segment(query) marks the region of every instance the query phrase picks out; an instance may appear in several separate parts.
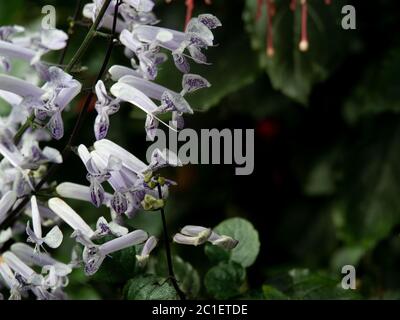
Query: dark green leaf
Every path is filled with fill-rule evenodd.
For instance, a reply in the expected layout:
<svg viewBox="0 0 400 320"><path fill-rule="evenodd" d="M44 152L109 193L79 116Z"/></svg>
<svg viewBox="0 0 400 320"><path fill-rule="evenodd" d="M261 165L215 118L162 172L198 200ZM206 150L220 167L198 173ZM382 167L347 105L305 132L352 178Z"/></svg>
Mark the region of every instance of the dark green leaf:
<svg viewBox="0 0 400 320"><path fill-rule="evenodd" d="M135 275L136 263L136 250L134 246L118 251L107 257L105 259L97 273L93 276L92 280L97 282L114 284L112 283L124 283ZM106 237L106 239L111 239L110 237Z"/></svg>
<svg viewBox="0 0 400 320"><path fill-rule="evenodd" d="M216 266L215 266L208 271L205 277L204 282L206 288L210 295L217 299L227 299L232 298L239 295L244 291L244 287L243 287L246 275L246 270L238 264L231 262L222 262Z"/></svg>
<svg viewBox="0 0 400 320"><path fill-rule="evenodd" d="M341 279L317 272L313 273L306 269L294 269L289 272L289 274L292 280L292 285L291 290L293 299L317 299L321 300L328 299L352 299L357 298L358 294L352 290L346 290L341 287Z"/></svg>
<svg viewBox="0 0 400 320"><path fill-rule="evenodd" d="M179 256L173 256L173 262L174 272L179 285L182 291L184 291L188 296L192 298L196 298L200 290L201 284L199 275L197 271L193 267L190 263L183 261ZM167 265L165 263L161 263L159 259L165 259L164 255L161 258L160 255L155 263L155 267L157 275L167 277L168 273Z"/></svg>
<svg viewBox="0 0 400 320"><path fill-rule="evenodd" d="M400 223L400 169L399 165L400 159L400 130L397 119L387 120L385 127L368 125L359 129L361 136L357 138L357 142L350 143L348 147L348 158L345 177L341 186L342 193L340 198L333 209L333 218L339 236L347 245L361 247L365 249L372 249L376 243L389 235L394 226ZM374 135L369 135L370 131Z"/></svg>
<svg viewBox="0 0 400 320"><path fill-rule="evenodd" d="M399 76L400 68L400 60L398 59L400 52L400 48L398 47L388 52L380 62L374 63L366 70L361 81L355 89L351 97L345 105L344 113L346 118L350 123L354 123L360 118L366 116L372 116L384 112L388 112L400 113L400 80Z"/></svg>
<svg viewBox="0 0 400 320"><path fill-rule="evenodd" d="M168 280L152 275L140 275L128 281L124 289L124 298L131 300L173 300L177 299L176 291L175 290Z"/></svg>

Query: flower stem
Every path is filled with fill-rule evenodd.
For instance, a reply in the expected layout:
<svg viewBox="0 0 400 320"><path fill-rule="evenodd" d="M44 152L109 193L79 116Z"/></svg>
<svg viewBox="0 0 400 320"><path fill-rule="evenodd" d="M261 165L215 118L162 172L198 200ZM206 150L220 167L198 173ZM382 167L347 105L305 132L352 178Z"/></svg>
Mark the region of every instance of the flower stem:
<svg viewBox="0 0 400 320"><path fill-rule="evenodd" d="M167 228L165 211L163 207L160 210L162 221L164 238L166 253L168 267L169 277L178 295L181 300L186 300L186 298L184 292L180 289L174 274L173 267L171 252ZM157 184L159 198L162 199L162 192L160 184Z"/></svg>
<svg viewBox="0 0 400 320"><path fill-rule="evenodd" d="M81 45L65 69L65 72L69 73L80 59L84 53L85 53L91 42L95 36L98 27L107 9L111 2L111 0L105 0L105 1L100 11L91 27ZM115 21L117 17L115 15L114 19Z"/></svg>
<svg viewBox="0 0 400 320"><path fill-rule="evenodd" d="M32 114L19 129L15 135L13 141L14 139L14 144L17 145L20 141L23 135L31 125L33 122L35 118L34 114Z"/></svg>

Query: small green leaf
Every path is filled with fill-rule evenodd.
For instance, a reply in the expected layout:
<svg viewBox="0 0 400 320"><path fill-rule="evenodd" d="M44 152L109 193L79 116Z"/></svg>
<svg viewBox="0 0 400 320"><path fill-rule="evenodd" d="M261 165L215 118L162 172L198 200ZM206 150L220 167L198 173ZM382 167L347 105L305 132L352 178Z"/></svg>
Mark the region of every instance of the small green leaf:
<svg viewBox="0 0 400 320"><path fill-rule="evenodd" d="M124 297L129 300L173 300L177 299L176 291L175 290L168 280L163 278L152 275L140 275L128 281L124 288Z"/></svg>
<svg viewBox="0 0 400 320"><path fill-rule="evenodd" d="M236 263L232 262L222 262L216 266L215 266L208 271L205 277L204 282L206 288L208 292L212 296L217 299L227 299L232 298L241 294L244 290L244 283L246 276L246 271L243 267Z"/></svg>
<svg viewBox="0 0 400 320"><path fill-rule="evenodd" d="M207 245L205 248L205 252L210 259L215 262L219 261L230 260L240 264L244 267L249 267L254 263L259 253L260 248L260 244L258 232L250 222L242 218L230 218L232 219L225 220L214 229L215 232L221 235L227 235L239 241L237 247L229 251L223 249L215 246Z"/></svg>

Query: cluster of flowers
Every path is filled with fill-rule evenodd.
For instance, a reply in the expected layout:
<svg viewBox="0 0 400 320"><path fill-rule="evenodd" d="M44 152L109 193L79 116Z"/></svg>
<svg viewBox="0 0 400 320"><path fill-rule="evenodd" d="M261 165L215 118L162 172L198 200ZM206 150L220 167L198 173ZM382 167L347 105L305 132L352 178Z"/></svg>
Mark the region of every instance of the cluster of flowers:
<svg viewBox="0 0 400 320"><path fill-rule="evenodd" d="M276 9L275 0L257 0L256 21L260 20L263 12L263 5L265 4L267 14L266 27L266 52L267 56L272 57L275 53L273 37L273 19L276 14ZM301 35L299 45L299 50L304 52L308 50L309 46L309 42L307 29L308 13L308 7L307 0L300 0L301 10ZM296 10L298 1L296 0L290 0L290 10L294 11ZM324 0L325 5L330 5L332 0Z"/></svg>
<svg viewBox="0 0 400 320"><path fill-rule="evenodd" d="M81 91L82 85L59 66L52 65L41 59L46 53L64 48L69 37L61 30L43 30L38 33L29 34L21 26L10 26L0 27L0 67L4 72L0 74L0 97L12 107L8 116L0 117L0 289L9 288L9 299L19 299L31 293L38 299L66 299L63 289L68 283L68 275L83 264L85 273L90 276L97 271L106 257L116 251L132 246L142 245L136 260L143 265L157 244L157 239L142 230L129 231L124 225L124 219L135 217L138 210L158 210L164 206L169 187L175 183L155 173L165 166L181 166L180 160L170 151L157 149L153 152L150 163L146 164L125 149L106 138L110 124L109 116L119 111L121 102L126 102L142 109L147 115L145 127L148 136L154 138L154 131L161 122L174 131L184 127L183 114L194 112L185 99L185 95L210 85L207 80L198 75L190 74L189 60L206 65L206 57L202 51L213 45L214 36L211 30L221 25L216 17L206 14L190 19L184 32L154 26L158 22L152 11L154 4L153 0L113 0L102 18L99 28L112 29L115 20L120 42L125 46L125 53L131 62L131 67L113 65L108 72L114 83L108 92L104 83L100 80L95 86L97 116L94 125L95 142L89 149L81 144L76 150L87 171L88 186L65 182L58 185L47 183L43 187L57 193L58 197L50 199L33 195L36 186L46 173L48 163L62 164L63 160L59 150L41 145L52 139L61 139L64 134L62 115L72 101ZM195 226L187 226L174 236L174 241L181 244L198 245L207 241L230 250L237 245L237 241L225 235L219 235L207 228ZM182 91L178 93L154 83L159 65L167 60L166 52L170 52L176 66L183 74ZM62 198L76 199L90 202L97 207L104 205L110 209L110 223L103 217L99 217L94 231ZM63 263L52 258L45 248L57 249L63 242L63 234L59 227L64 222L73 229L72 237L84 248L81 255L74 249L69 263ZM26 61L30 65L33 75L23 79L9 75L14 59ZM104 5L104 0L95 0L84 7L83 16L94 21ZM31 200L21 211L25 214L9 226L2 225L27 196ZM172 124L168 125L158 117L165 113L172 113ZM98 246L95 241L107 235L111 235L115 238ZM103 183L108 183L114 191L113 195L104 191ZM33 246L20 242L12 243L25 238ZM44 236L41 228L51 228Z"/></svg>

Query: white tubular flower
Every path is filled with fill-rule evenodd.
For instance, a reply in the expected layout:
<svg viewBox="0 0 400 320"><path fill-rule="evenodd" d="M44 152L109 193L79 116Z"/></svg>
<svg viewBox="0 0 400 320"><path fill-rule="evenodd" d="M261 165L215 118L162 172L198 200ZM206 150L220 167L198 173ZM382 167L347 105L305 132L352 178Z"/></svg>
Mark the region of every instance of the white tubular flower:
<svg viewBox="0 0 400 320"><path fill-rule="evenodd" d="M30 60L31 66L39 63L42 56L47 53L54 50L59 50L65 47L68 39L68 35L64 31L55 29L44 29L37 33L32 36L16 38L12 42L24 47L28 47L32 49L36 52L35 56Z"/></svg>
<svg viewBox="0 0 400 320"><path fill-rule="evenodd" d="M42 221L37 203L36 196L31 196L31 208L33 231L30 227L29 220L26 228L26 232L28 235L28 241L34 243L35 243L35 251L38 252L44 243L51 248L58 248L61 244L63 239L63 235L61 231L58 226L54 226L47 234L44 238L42 235Z"/></svg>
<svg viewBox="0 0 400 320"><path fill-rule="evenodd" d="M175 234L174 238L173 236L173 241L177 243L197 246L203 244L207 241L210 236L212 232L211 229L197 226L192 226L188 225L181 229L180 233Z"/></svg>
<svg viewBox="0 0 400 320"><path fill-rule="evenodd" d="M13 140L13 133L8 129L3 129L2 131L0 127L0 153L13 167L17 169L22 173L24 169L32 168L36 165L28 162L26 158L22 155L20 151L14 143Z"/></svg>
<svg viewBox="0 0 400 320"><path fill-rule="evenodd" d="M20 285L13 272L4 259L0 254L0 280L2 280L6 286L10 289L10 295L9 300L21 300Z"/></svg>
<svg viewBox="0 0 400 320"><path fill-rule="evenodd" d="M123 101L128 102L136 106L146 113L146 114L152 118L155 118L173 131L177 131L176 129L170 126L156 115L158 111L158 106L145 94L139 90L125 83L119 81L112 86L110 90L113 95Z"/></svg>
<svg viewBox="0 0 400 320"><path fill-rule="evenodd" d="M144 245L140 254L135 256L138 262L141 266L144 266L147 262L150 256L150 254L154 249L157 246L158 240L156 237L152 236L148 238Z"/></svg>
<svg viewBox="0 0 400 320"><path fill-rule="evenodd" d="M117 158L121 160L122 166L138 174L144 171L147 167L147 165L135 156L126 150L115 143L111 141L106 139L102 139L94 143L94 148L98 154L108 160L113 154Z"/></svg>
<svg viewBox="0 0 400 320"><path fill-rule="evenodd" d="M123 1L133 7L136 11L141 12L151 12L155 4L153 0L125 0Z"/></svg>
<svg viewBox="0 0 400 320"><path fill-rule="evenodd" d="M28 49L18 47L12 44L12 37L16 34L24 31L24 28L19 26L4 26L0 28L0 67L6 72L10 72L11 68L11 58L15 58L29 61L35 56L35 52Z"/></svg>
<svg viewBox="0 0 400 320"><path fill-rule="evenodd" d="M147 233L142 230L136 230L120 237L107 242L99 246L93 244L87 243L84 249L83 254L83 260L85 264L85 274L92 275L97 272L100 267L106 256L129 247L143 243L148 237Z"/></svg>
<svg viewBox="0 0 400 320"><path fill-rule="evenodd" d="M178 233L173 237L173 241L181 244L192 245L198 246L197 245L203 244L208 241L212 244L221 247L225 249L230 250L236 247L238 243L238 241L228 236L224 235L220 235L210 230L212 229L199 226L188 225L181 229L180 233Z"/></svg>
<svg viewBox="0 0 400 320"><path fill-rule="evenodd" d="M59 196L63 198L66 198L91 202L92 200L91 192L90 187L89 187L82 185L69 182L65 182L60 184L56 187L56 191ZM102 204L108 206L110 205L110 200L112 199L112 195L106 192L104 194L104 198Z"/></svg>
<svg viewBox="0 0 400 320"><path fill-rule="evenodd" d="M177 156L173 153L166 150L155 150L152 155L151 164L147 165L129 152L111 141L106 139L102 139L94 143L94 149L90 154L85 146L77 148L82 161L88 163L87 168L89 172L95 169L109 176L107 181L115 191L110 203L110 205L118 215L125 214L129 217L132 217L142 205L146 194L159 194L153 190L156 181L149 181L146 177L152 172L166 166L178 166L182 165ZM163 199L168 193L168 188L173 182L166 179L162 186ZM113 170L110 169L109 162L118 163L118 166L111 166ZM114 157L115 161L111 161Z"/></svg>
<svg viewBox="0 0 400 320"><path fill-rule="evenodd" d="M109 116L115 114L119 109L119 99L114 99L108 95L103 81L99 80L96 84L95 89L97 100L95 106L96 111L98 112L98 116L96 118L95 122L94 129L96 140L99 140L105 138L108 132L110 123Z"/></svg>
<svg viewBox="0 0 400 320"><path fill-rule="evenodd" d="M32 84L31 83L9 75L0 75L0 90L8 91L26 99L35 99L39 100L40 98L45 92L44 90Z"/></svg>
<svg viewBox="0 0 400 320"><path fill-rule="evenodd" d="M49 208L58 216L64 221L73 229L80 232L84 235L90 238L94 235L94 231L90 227L69 205L59 198L51 198L48 202Z"/></svg>
<svg viewBox="0 0 400 320"><path fill-rule="evenodd" d="M0 56L10 58L19 59L24 60L29 62L35 57L36 53L34 50L17 45L13 43L1 40L0 41Z"/></svg>
<svg viewBox="0 0 400 320"><path fill-rule="evenodd" d="M114 65L108 71L111 76L111 78L113 81L117 81L121 78L127 75L136 76L134 77L139 77L142 75L138 71L128 67L120 65Z"/></svg>
<svg viewBox="0 0 400 320"><path fill-rule="evenodd" d="M24 243L16 243L11 246L10 250L19 258L25 263L29 266L36 266L43 267L50 266L54 267L57 275L61 277L65 277L72 272L72 268L68 265L54 259L49 254L40 252L36 252L33 248Z"/></svg>
<svg viewBox="0 0 400 320"><path fill-rule="evenodd" d="M0 200L0 226L7 217L9 211L12 207L16 201L17 197L17 195L15 191L9 191L5 193Z"/></svg>
<svg viewBox="0 0 400 320"><path fill-rule="evenodd" d="M200 76L195 74L184 74L182 82L182 91L178 93L153 82L145 79L141 77L122 70L117 69L116 71L111 68L109 72L114 72L114 77L119 77L117 82L111 89L112 93L119 96L122 100L127 101L137 106L147 112L147 116L145 128L149 137L154 140L154 130L157 129L159 120L158 115L167 112L172 112L172 122L176 119L179 123L174 124L174 130L183 128L183 114L193 114L193 110L187 101L184 97L186 94L194 92L200 89L212 86L207 80ZM141 97L135 98L124 93L128 88L133 88L137 94L141 94ZM159 100L160 105L156 106L151 99ZM142 102L147 98L147 103Z"/></svg>
<svg viewBox="0 0 400 320"><path fill-rule="evenodd" d="M2 245L12 238L13 234L12 228L8 228L5 230L1 230L0 233L0 250L2 246Z"/></svg>
<svg viewBox="0 0 400 320"><path fill-rule="evenodd" d="M84 6L83 11L83 16L94 21L99 13L103 4L104 0L93 0L93 3L88 3ZM113 28L113 24L114 16L116 1L114 0L110 4L106 11L106 12L101 21L99 28L103 27L110 30ZM125 22L117 16L116 32L120 32L127 27Z"/></svg>
<svg viewBox="0 0 400 320"><path fill-rule="evenodd" d="M218 235L214 231L208 240L210 242L214 245L221 247L227 250L229 250L233 249L238 245L239 241L229 236L223 235Z"/></svg>
<svg viewBox="0 0 400 320"><path fill-rule="evenodd" d="M155 171L157 170L168 166L173 167L178 167L182 166L182 162L181 161L175 153L167 149L163 149L162 151L158 149L155 149L152 154L151 157L151 161L149 165L146 169L146 172L151 171Z"/></svg>
<svg viewBox="0 0 400 320"><path fill-rule="evenodd" d="M21 260L13 253L9 251L3 253L2 257L7 264L16 274L20 275L27 284L30 284L34 285L39 286L43 285L44 278L40 275L38 274L31 268Z"/></svg>

